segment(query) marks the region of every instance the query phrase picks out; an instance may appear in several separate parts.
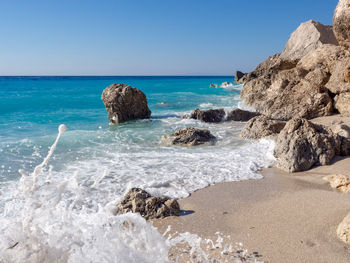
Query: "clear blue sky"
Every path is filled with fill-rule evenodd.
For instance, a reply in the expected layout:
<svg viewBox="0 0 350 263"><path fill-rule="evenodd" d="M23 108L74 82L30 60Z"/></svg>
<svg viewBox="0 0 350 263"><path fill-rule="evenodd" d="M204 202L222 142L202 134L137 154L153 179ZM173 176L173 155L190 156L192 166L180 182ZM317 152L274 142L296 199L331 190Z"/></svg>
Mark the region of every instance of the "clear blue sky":
<svg viewBox="0 0 350 263"><path fill-rule="evenodd" d="M325 24L331 24L337 0L217 0L113 0L0 0L0 75L207 75L233 75L235 70L251 71L266 57L282 51L289 36L301 22L313 19Z"/></svg>

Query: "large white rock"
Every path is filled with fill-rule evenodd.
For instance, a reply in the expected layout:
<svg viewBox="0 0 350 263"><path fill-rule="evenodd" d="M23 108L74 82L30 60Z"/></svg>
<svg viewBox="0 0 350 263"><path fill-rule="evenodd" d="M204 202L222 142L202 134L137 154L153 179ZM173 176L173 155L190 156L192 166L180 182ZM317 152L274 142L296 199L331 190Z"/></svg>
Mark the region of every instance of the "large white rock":
<svg viewBox="0 0 350 263"><path fill-rule="evenodd" d="M281 58L287 60L298 60L313 51L325 44L339 45L335 37L331 26L324 25L316 21L311 20L301 24L292 34L290 38L287 43L285 48L281 55Z"/></svg>

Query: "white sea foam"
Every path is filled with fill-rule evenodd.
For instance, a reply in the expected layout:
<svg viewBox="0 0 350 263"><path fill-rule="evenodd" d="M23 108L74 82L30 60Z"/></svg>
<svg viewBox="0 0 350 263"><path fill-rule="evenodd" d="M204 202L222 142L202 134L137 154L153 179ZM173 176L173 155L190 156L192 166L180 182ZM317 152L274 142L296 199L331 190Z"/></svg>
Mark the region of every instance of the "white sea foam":
<svg viewBox="0 0 350 263"><path fill-rule="evenodd" d="M54 173L52 166L47 168L48 163L65 128L60 125L59 134L45 159L29 174L22 170L18 188L14 181L1 184L2 201L0 208L2 215L0 219L0 248L1 262L169 262L168 253L175 246L185 244L190 250L189 254L191 262L210 262L214 260L205 247L206 243L213 245L234 262L240 262L238 257L233 254L232 247L223 243L223 238L219 236L216 241L204 240L197 236L189 233L171 235L166 238L140 216L136 214L113 216L110 211L115 202L109 202L120 195L130 185L135 186L139 180L143 186L154 192L176 196L185 195L189 192L217 181L249 179L259 177L255 172L260 166L268 165L272 158L266 155L266 151L271 152L271 142L262 141L253 148L246 148L238 146L236 151L225 150L220 158L216 160L215 153L202 149L193 155L185 152L180 153L175 150L162 149L163 154L138 151L130 154L109 152L111 159L103 160L99 157L91 161L92 165L85 161L72 162L69 168ZM244 163L232 167L231 163L244 160ZM172 258L175 262L182 256L181 252ZM217 136L223 136L224 130L216 130ZM195 166L189 164L199 161ZM210 164L210 158L216 166ZM220 168L217 162L222 162ZM243 172L243 177L238 176Z"/></svg>

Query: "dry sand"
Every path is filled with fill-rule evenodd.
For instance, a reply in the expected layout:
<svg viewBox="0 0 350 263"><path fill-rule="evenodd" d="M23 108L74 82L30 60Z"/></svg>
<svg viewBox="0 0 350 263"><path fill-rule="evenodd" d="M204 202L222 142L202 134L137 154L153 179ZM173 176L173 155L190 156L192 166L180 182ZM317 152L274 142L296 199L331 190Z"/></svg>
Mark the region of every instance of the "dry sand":
<svg viewBox="0 0 350 263"><path fill-rule="evenodd" d="M224 235L230 235L232 243L241 242L246 250L259 252L263 260L274 263L321 262L334 263L339 262L350 263L350 247L339 240L336 235L336 227L350 211L350 194L344 194L330 188L329 184L321 178L327 175L338 173L350 176L350 158L344 158L336 157L331 165L327 166L317 167L306 172L289 174L274 168L262 169L264 179L227 183L221 183L195 192L189 197L179 201L182 210L194 211L191 214L154 221L154 225L163 233L170 224L173 232L191 232L205 238L216 238L215 234L218 230ZM338 116L330 118L323 118L315 121L319 123L332 123Z"/></svg>

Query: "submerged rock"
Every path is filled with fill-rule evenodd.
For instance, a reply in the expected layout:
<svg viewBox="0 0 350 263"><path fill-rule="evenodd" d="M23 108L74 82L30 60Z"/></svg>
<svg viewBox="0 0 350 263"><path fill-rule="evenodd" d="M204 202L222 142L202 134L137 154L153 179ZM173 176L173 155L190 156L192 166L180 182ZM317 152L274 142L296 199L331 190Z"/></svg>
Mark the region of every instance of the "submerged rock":
<svg viewBox="0 0 350 263"><path fill-rule="evenodd" d="M108 113L108 118L112 124L116 124L130 120L138 119L142 119L149 118L152 112L148 108L146 95L140 90L132 87L125 84L112 84L104 90L101 97Z"/></svg>
<svg viewBox="0 0 350 263"><path fill-rule="evenodd" d="M195 146L203 144L214 144L216 140L216 137L211 134L209 130L203 129L190 128L186 128L184 129L178 130L172 134L168 135L166 135L163 137L167 142L168 144L173 145L191 146Z"/></svg>
<svg viewBox="0 0 350 263"><path fill-rule="evenodd" d="M293 61L296 60L300 60L304 56L320 47L325 44L339 45L336 39L331 26L324 25L316 21L311 20L301 24L291 35L290 39L288 41L284 50L281 54L281 59L289 60Z"/></svg>
<svg viewBox="0 0 350 263"><path fill-rule="evenodd" d="M280 133L277 138L274 154L277 159L276 166L279 168L288 172L296 172L308 170L315 165L328 165L334 157L335 155L340 153L341 140L337 134L335 134L330 130L321 125L315 124L305 119L297 118L289 121Z"/></svg>
<svg viewBox="0 0 350 263"><path fill-rule="evenodd" d="M225 117L225 113L224 109L214 109L204 110L200 110L197 108L190 114L189 118L195 119L206 122L213 123L217 123L221 122L224 118Z"/></svg>
<svg viewBox="0 0 350 263"><path fill-rule="evenodd" d="M333 30L336 37L336 38L341 46L345 49L349 49L350 47L350 26L349 28L350 22L350 1L348 0L339 0L338 4L335 10L333 18Z"/></svg>
<svg viewBox="0 0 350 263"><path fill-rule="evenodd" d="M323 179L329 182L331 187L345 193L349 193L350 191L350 178L344 175L340 174L334 174L336 175L332 175L324 177Z"/></svg>
<svg viewBox="0 0 350 263"><path fill-rule="evenodd" d="M253 139L258 139L266 137L271 137L275 136L279 134L286 124L284 121L273 120L267 117L267 116L262 115L253 118L249 121L246 124L242 130L240 135L242 138Z"/></svg>
<svg viewBox="0 0 350 263"><path fill-rule="evenodd" d="M163 197L156 197L152 196L147 192L139 188L131 188L128 192L124 197L122 201L118 204L114 212L117 215L130 212L135 213L140 213L146 220L158 218L162 218L170 216L178 216L180 212L180 208L178 203L176 199L170 199Z"/></svg>
<svg viewBox="0 0 350 263"><path fill-rule="evenodd" d="M255 117L261 114L260 113L247 111L239 109L235 109L228 113L228 114L226 118L227 121L248 121L254 117Z"/></svg>
<svg viewBox="0 0 350 263"><path fill-rule="evenodd" d="M344 242L349 245L350 245L350 212L339 225L337 229L337 236Z"/></svg>

